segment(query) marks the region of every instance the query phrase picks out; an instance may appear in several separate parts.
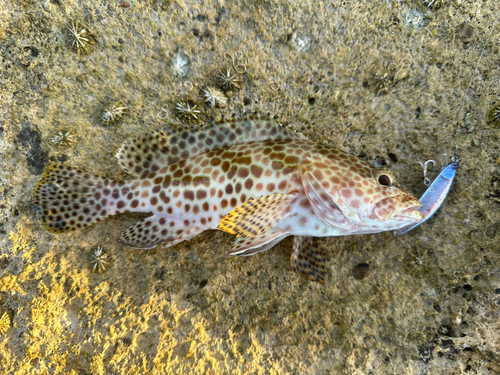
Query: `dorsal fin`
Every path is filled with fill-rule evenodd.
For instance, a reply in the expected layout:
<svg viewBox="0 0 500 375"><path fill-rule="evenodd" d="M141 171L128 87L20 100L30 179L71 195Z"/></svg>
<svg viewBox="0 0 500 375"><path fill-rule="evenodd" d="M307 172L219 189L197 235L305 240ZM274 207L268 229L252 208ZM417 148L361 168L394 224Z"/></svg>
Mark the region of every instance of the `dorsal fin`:
<svg viewBox="0 0 500 375"><path fill-rule="evenodd" d="M116 155L119 164L125 172L138 176L155 171L180 160L226 146L262 141L275 140L303 139L301 134L283 126L273 119L258 116L211 125L203 129L178 131L172 130L165 132L151 132L124 143Z"/></svg>

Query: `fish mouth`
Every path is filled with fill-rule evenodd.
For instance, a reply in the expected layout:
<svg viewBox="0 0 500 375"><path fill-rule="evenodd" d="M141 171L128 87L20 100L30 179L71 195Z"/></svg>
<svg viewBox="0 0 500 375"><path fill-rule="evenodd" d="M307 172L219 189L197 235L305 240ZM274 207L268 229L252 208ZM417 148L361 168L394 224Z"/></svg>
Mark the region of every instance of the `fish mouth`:
<svg viewBox="0 0 500 375"><path fill-rule="evenodd" d="M422 205L420 201L417 200L417 201L410 205L406 205L403 207L398 211L394 213L393 217L407 221L409 219L415 222L419 222L423 220L425 216L424 213L420 212L419 209Z"/></svg>

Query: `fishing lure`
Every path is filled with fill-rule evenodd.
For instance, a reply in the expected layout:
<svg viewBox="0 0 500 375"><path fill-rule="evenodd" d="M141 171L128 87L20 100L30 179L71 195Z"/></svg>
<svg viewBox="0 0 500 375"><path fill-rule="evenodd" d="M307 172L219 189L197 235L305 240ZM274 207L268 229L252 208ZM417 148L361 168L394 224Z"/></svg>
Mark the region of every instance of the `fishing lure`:
<svg viewBox="0 0 500 375"><path fill-rule="evenodd" d="M414 229L425 222L436 213L443 203L449 192L459 167L458 147L457 146L452 162L442 169L439 174L425 192L420 199L422 205L417 211L424 213L424 220L402 228L394 232L394 236L399 236L408 232Z"/></svg>

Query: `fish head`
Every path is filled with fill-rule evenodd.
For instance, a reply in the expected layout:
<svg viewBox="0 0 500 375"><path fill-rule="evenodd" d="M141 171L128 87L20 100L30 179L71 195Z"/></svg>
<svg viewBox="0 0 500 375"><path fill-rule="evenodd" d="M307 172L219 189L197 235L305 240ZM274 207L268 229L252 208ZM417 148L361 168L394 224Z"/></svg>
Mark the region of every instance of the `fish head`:
<svg viewBox="0 0 500 375"><path fill-rule="evenodd" d="M301 179L305 193L309 200L314 211L330 225L349 234L373 233L396 229L419 222L424 219L424 214L418 211L422 203L410 192L398 184L392 172L385 168L373 168L366 162L353 156L339 152L337 155L320 156L311 158L304 162L300 169Z"/></svg>

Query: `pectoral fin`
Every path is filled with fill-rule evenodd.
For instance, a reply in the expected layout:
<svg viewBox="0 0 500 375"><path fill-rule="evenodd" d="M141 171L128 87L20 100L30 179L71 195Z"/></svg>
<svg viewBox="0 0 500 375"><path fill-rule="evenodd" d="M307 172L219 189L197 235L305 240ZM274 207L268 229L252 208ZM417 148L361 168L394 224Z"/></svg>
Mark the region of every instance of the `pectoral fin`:
<svg viewBox="0 0 500 375"><path fill-rule="evenodd" d="M315 282L324 283L326 278L326 270L324 258L314 243L313 237L305 236L294 236L293 251L291 258L291 265L294 270L304 277Z"/></svg>
<svg viewBox="0 0 500 375"><path fill-rule="evenodd" d="M289 205L296 197L295 195L279 194L273 194L254 199L254 198L249 199L246 203L234 210L224 217L218 227L218 229L228 233L235 234L239 237L254 237L262 235L284 218L289 215Z"/></svg>
<svg viewBox="0 0 500 375"><path fill-rule="evenodd" d="M289 235L280 230L274 231L268 231L263 235L251 238L244 238L242 237L238 238L233 242L231 251L228 254L233 255L247 256L254 255L258 253L263 252L268 250L277 244Z"/></svg>

